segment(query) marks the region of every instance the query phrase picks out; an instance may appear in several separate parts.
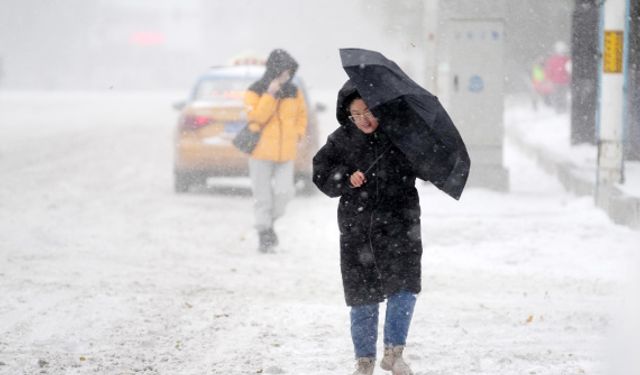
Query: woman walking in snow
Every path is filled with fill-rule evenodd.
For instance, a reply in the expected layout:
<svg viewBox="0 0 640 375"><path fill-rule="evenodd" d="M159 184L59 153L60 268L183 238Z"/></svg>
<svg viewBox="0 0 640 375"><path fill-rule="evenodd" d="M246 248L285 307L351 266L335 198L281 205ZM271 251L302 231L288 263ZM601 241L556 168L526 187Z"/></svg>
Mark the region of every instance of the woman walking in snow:
<svg viewBox="0 0 640 375"><path fill-rule="evenodd" d="M254 199L255 226L258 232L260 252L270 252L279 241L273 227L275 220L283 215L286 205L295 194L294 179L294 161L296 157L298 142L304 137L307 124L307 113L302 91L291 82L299 64L283 49L275 49L270 54L266 63L266 70L262 78L250 86L245 98L245 102L250 129L255 132L261 132L260 140L250 156L249 163L249 171Z"/></svg>
<svg viewBox="0 0 640 375"><path fill-rule="evenodd" d="M357 370L353 375L371 375L374 369L378 331L379 303L386 301L386 316L384 324L384 354L379 366L395 375L411 375L412 371L402 357L417 296L421 289L421 261L422 251L419 198L415 185L416 175L405 155L378 128L378 119L373 115L353 84L348 80L338 94L337 119L341 126L329 136L326 143L313 158L313 179L318 188L330 197L340 197L338 208L338 221L340 233L341 272L346 303L351 309L351 334L355 352Z"/></svg>

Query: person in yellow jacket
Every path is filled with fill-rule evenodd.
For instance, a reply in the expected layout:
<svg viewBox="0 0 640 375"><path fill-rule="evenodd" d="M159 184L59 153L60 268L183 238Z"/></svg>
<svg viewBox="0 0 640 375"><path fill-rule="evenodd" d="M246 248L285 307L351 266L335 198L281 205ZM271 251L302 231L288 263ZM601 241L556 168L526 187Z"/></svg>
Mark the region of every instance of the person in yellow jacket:
<svg viewBox="0 0 640 375"><path fill-rule="evenodd" d="M249 158L249 171L254 199L255 226L259 236L259 252L270 252L279 242L273 227L274 221L282 215L288 202L295 195L294 178L294 161L296 157L298 143L306 133L307 117L305 102L302 91L291 82L299 65L287 52L281 49L271 51L266 63L266 70L262 78L251 85L245 96L245 103L249 127L253 131L261 131L261 138Z"/></svg>

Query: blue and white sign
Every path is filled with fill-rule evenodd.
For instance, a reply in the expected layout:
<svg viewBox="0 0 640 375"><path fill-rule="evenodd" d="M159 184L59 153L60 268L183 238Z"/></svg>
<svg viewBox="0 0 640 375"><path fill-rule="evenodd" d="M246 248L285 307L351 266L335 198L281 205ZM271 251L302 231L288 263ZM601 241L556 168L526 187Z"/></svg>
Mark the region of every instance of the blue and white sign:
<svg viewBox="0 0 640 375"><path fill-rule="evenodd" d="M473 75L469 78L468 89L470 92L477 93L483 91L484 87L484 82L482 78L478 75Z"/></svg>

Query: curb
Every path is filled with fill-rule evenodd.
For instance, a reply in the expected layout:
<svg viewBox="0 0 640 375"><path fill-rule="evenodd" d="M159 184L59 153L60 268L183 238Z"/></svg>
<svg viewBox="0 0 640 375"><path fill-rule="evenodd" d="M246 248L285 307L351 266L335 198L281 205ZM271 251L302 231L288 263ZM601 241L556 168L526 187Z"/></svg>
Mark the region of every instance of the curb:
<svg viewBox="0 0 640 375"><path fill-rule="evenodd" d="M519 135L517 129L507 128L505 132L506 137L524 152L528 156L534 159L546 172L555 176L566 190L578 196L593 196L596 206L604 210L614 223L624 225L634 229L640 229L640 198L629 196L616 187L612 187L604 200L595 199L596 190L595 181L595 167L590 175L594 178L586 178L585 168L580 168L569 162L563 161L562 157L549 150L546 150L542 147L528 143Z"/></svg>

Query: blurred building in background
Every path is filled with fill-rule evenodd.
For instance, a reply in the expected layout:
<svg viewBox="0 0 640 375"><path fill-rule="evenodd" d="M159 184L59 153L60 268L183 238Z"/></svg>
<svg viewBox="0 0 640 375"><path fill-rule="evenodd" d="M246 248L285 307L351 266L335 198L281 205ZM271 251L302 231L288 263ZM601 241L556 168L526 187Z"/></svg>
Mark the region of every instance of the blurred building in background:
<svg viewBox="0 0 640 375"><path fill-rule="evenodd" d="M465 141L472 163L468 184L502 191L509 190L509 171L505 168L503 159L504 125L505 70L507 35L506 24L507 0L450 0L439 4L439 24L437 50L437 94L443 102Z"/></svg>
<svg viewBox="0 0 640 375"><path fill-rule="evenodd" d="M268 2L239 1L173 0L100 0L90 1L76 0L54 1L24 0L3 0L0 4L0 58L3 62L2 89L156 89L189 87L192 79L207 66L226 62L235 54L252 48L263 54L275 46L288 48L301 59L302 67L318 73L332 74L330 82L343 80L338 64L337 47L362 47L384 51L418 81L426 82L425 53L436 41L433 32L438 26L427 12L431 12L430 4L437 0L363 0L346 4L339 1L320 3L275 0ZM561 39L568 42L572 0L552 1L509 1L507 5L506 28L508 37L505 48L506 91L526 91L529 68L534 57L551 50L554 42ZM342 26L336 28L328 26L327 16ZM326 68L328 62L336 64L335 71ZM345 24L359 36L349 35ZM319 77L316 81L323 83L328 81ZM432 82L425 85L433 90Z"/></svg>
<svg viewBox="0 0 640 375"><path fill-rule="evenodd" d="M564 0L548 1L529 0L525 1L506 1L504 12L496 8L495 15L505 20L505 89L508 93L529 91L529 74L532 63L538 58L552 54L554 46L559 40L569 46L571 39L571 17L574 6L574 0ZM412 48L423 55L416 58L411 56L412 63L401 67L408 70L413 77L427 83L427 88L434 89L430 81L431 70L414 66L420 63L430 65L431 43L437 43L435 32L443 25L434 12L450 6L457 0L371 0L362 4L365 10L373 8L380 19L386 33L398 44ZM471 12L491 14L491 9L485 9L482 1L470 1L466 3L467 11ZM427 60L423 62L425 52L427 52Z"/></svg>
<svg viewBox="0 0 640 375"><path fill-rule="evenodd" d="M143 0L133 2L122 0L98 0L94 1L72 0L47 2L31 0L22 1L6 0L0 6L0 57L4 62L4 78L2 84L4 88L27 89L148 89L186 86L194 75L194 62L204 60L203 45L205 20L201 14L201 1L174 2Z"/></svg>

